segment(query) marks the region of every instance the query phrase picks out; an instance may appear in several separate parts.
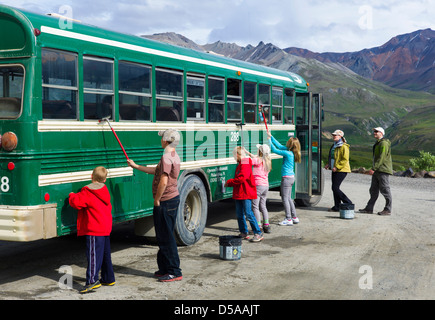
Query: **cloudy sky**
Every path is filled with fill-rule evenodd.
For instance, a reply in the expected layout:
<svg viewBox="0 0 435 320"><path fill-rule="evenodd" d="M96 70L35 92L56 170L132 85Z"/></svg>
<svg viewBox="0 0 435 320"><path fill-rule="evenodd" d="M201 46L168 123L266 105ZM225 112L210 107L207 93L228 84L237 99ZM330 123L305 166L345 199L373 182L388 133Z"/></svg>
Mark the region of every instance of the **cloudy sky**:
<svg viewBox="0 0 435 320"><path fill-rule="evenodd" d="M298 47L317 52L337 52L356 51L381 45L397 35L428 28L435 30L435 0L415 0L411 1L397 0L368 0L364 1L350 0L266 0L111 0L0 0L0 3L40 13L57 13L69 16L86 23L109 29L137 35L171 32L179 33L199 44L211 43L219 40L244 46L248 44L256 45L261 41L274 44L281 48Z"/></svg>

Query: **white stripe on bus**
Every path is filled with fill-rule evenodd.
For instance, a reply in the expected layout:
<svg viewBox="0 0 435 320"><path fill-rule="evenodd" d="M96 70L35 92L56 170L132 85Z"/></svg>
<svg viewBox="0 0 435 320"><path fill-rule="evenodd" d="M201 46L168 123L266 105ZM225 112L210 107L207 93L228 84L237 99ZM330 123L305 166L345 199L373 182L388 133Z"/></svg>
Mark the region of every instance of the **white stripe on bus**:
<svg viewBox="0 0 435 320"><path fill-rule="evenodd" d="M115 47L121 48L138 52L170 58L199 64L232 70L275 79L290 82L296 81L300 84L302 83L302 79L295 74L289 74L296 79L293 79L282 76L270 74L263 72L248 69L217 62L210 61L203 59L186 56L154 49L144 47L107 39L91 36L69 31L54 28L46 26L41 26L41 32L58 36L90 42Z"/></svg>
<svg viewBox="0 0 435 320"><path fill-rule="evenodd" d="M215 123L208 123L188 122L184 123L178 122L157 122L157 123L141 121L128 121L110 122L115 131L157 131L172 128L181 131L192 131L239 130L239 127L234 123L223 124ZM110 129L106 122L99 122L95 120L83 121L55 120L43 120L38 122L38 132L66 132L75 131L79 132L102 131L110 131ZM295 125L291 124L270 124L269 126L272 131L295 131ZM265 130L264 124L247 124L243 126L243 130L250 131L261 131Z"/></svg>
<svg viewBox="0 0 435 320"><path fill-rule="evenodd" d="M38 184L40 187L45 186L63 184L87 181L91 180L92 169L88 171L84 171L61 173L57 174L41 175L38 176ZM228 165L232 164L236 164L235 158L231 157L229 158L213 159L194 161L187 161L181 163L181 170L185 170L211 167ZM108 169L108 179L112 178L116 178L129 176L133 176L133 169L129 167L120 168ZM278 159L283 157L276 154L271 154L271 159Z"/></svg>

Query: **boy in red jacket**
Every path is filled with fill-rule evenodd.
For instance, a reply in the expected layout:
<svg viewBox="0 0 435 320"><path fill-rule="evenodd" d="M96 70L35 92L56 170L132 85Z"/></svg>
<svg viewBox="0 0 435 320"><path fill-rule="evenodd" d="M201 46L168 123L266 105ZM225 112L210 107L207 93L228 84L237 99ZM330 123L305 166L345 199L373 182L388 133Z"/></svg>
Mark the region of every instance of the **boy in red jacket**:
<svg viewBox="0 0 435 320"><path fill-rule="evenodd" d="M107 175L107 170L103 167L99 166L94 169L91 177L92 183L82 188L79 193L69 193L69 203L73 208L78 209L77 224L77 236L86 236L86 252L88 264L86 274L86 284L79 293L87 293L103 285L111 286L115 284L115 278L111 258L110 239L110 235L112 228L112 208L110 194L105 184ZM101 283L98 277L101 268Z"/></svg>
<svg viewBox="0 0 435 320"><path fill-rule="evenodd" d="M249 221L255 236L250 240L254 242L259 242L263 240L263 237L251 207L251 200L257 198L256 188L253 174L252 173L252 161L250 158L244 157L244 150L240 147L236 147L232 152L238 163L235 173L235 177L226 181L225 187L233 187L233 199L235 199L236 207L236 211L240 235L244 239L249 239L247 226L245 216Z"/></svg>

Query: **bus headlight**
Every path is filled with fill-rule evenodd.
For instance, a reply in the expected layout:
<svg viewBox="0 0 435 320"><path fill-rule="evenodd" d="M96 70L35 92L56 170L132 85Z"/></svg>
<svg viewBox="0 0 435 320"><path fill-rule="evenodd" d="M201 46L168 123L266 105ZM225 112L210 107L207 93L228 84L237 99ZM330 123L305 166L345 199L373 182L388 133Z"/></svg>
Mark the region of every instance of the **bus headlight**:
<svg viewBox="0 0 435 320"><path fill-rule="evenodd" d="M7 151L11 151L15 149L17 147L18 139L15 133L11 132L7 132L3 134L1 138L1 145L3 149Z"/></svg>

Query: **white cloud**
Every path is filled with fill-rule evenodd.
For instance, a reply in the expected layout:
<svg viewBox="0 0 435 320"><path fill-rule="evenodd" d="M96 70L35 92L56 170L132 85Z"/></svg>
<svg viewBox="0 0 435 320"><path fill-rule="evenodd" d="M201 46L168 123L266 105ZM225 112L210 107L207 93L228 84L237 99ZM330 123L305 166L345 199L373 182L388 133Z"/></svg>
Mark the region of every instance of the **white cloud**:
<svg viewBox="0 0 435 320"><path fill-rule="evenodd" d="M368 0L364 1L352 0L332 0L326 1L314 0L296 1L268 0L215 0L211 2L202 0L139 0L135 1L125 0L60 0L2 0L3 4L24 8L41 13L58 12L61 5L71 5L74 18L90 24L126 33L141 35L162 32L178 32L200 44L217 41L234 42L240 45L257 44L261 41L272 43L282 48L295 46L319 52L330 51L338 52L355 51L381 45L396 35L427 28L435 29L435 0L419 0L415 1L397 0Z"/></svg>

